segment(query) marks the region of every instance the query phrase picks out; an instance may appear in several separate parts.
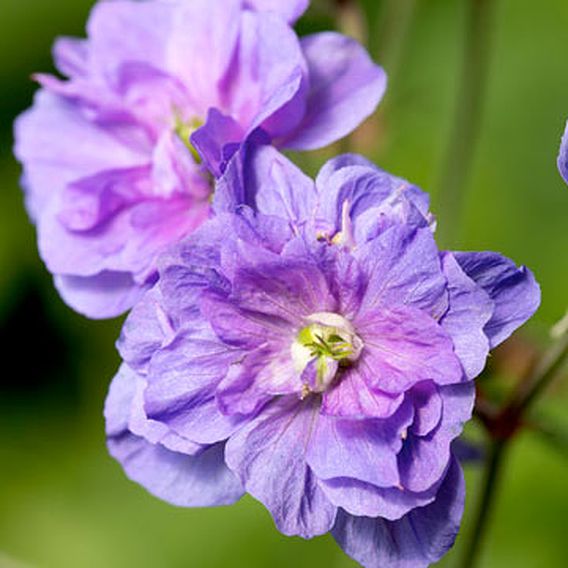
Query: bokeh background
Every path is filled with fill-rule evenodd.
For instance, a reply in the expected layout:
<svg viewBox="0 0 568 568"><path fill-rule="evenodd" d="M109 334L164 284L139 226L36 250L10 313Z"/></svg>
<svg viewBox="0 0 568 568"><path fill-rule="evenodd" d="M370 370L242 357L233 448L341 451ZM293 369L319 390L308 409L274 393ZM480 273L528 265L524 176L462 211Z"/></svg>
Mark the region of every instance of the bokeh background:
<svg viewBox="0 0 568 568"><path fill-rule="evenodd" d="M249 498L230 508L183 510L162 503L126 479L118 465L105 453L102 410L106 388L119 362L113 346L121 321L90 322L72 312L61 303L36 252L34 229L27 220L18 183L20 169L11 154L13 118L30 104L35 87L29 76L34 71L52 71L50 47L56 35L82 35L92 0L0 0L0 567L107 568L228 568L346 568L355 566L327 536L309 542L280 536L264 508ZM549 327L568 309L568 190L557 173L555 160L568 109L568 3L564 0L489 0L494 2L490 68L477 147L464 201L464 214L453 248L499 251L532 268L543 286L543 304L535 319L518 334L513 359L492 380L507 386L515 361L546 344ZM390 73L389 91L380 112L347 144L431 192L435 203L454 115L468 0L367 0L362 3L370 50ZM568 450L561 431L568 432L568 380L553 386L535 410L558 434L554 442L532 431L521 434L510 451L481 563L481 567L551 568L568 566ZM357 19L344 12L339 24L329 1L319 0L299 24L300 33L340 26L360 34ZM467 466L468 494L465 530L478 492L480 467ZM336 148L300 158L302 165L312 173ZM453 567L459 557L461 536L455 550L440 564ZM479 430L472 426L469 435L480 438Z"/></svg>

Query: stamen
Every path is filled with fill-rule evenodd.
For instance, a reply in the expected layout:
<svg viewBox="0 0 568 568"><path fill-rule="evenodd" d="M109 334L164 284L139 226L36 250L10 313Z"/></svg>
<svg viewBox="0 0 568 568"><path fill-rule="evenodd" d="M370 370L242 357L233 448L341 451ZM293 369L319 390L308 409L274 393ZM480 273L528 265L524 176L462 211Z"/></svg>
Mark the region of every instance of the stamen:
<svg viewBox="0 0 568 568"><path fill-rule="evenodd" d="M190 138L193 133L204 124L199 118L194 118L189 121L184 121L179 112L175 112L175 119L174 132L189 151L197 164L201 164L201 157L191 142Z"/></svg>
<svg viewBox="0 0 568 568"><path fill-rule="evenodd" d="M311 315L307 319L308 324L301 329L291 347L291 353L296 371L307 381L302 385L301 398L305 398L310 392L324 392L335 379L341 368L348 366L358 359L363 347L361 339L357 336L350 323L340 315L328 312L322 312Z"/></svg>
<svg viewBox="0 0 568 568"><path fill-rule="evenodd" d="M354 249L356 245L352 229L352 224L350 214L350 203L348 199L345 199L342 206L341 225L341 230L335 234L331 242L336 245L340 245L350 249Z"/></svg>

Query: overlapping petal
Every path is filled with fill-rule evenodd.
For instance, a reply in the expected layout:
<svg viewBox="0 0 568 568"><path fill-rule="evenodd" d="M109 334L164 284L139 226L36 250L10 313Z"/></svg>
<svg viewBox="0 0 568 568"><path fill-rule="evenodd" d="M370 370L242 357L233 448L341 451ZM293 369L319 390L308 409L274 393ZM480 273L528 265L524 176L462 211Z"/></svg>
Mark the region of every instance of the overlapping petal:
<svg viewBox="0 0 568 568"><path fill-rule="evenodd" d="M485 326L484 331L489 339L491 348L496 347L511 335L513 331L527 321L535 312L540 304L540 288L531 271L525 267L517 267L513 261L497 253L489 252L460 252L455 254L456 259L463 271L479 286L486 292L494 303L494 310L491 318Z"/></svg>
<svg viewBox="0 0 568 568"><path fill-rule="evenodd" d="M448 303L447 281L442 271L437 247L429 229L419 229L403 225L394 225L366 244L356 249L355 254L368 275L369 281L361 309L361 313L389 305L408 305L425 311L435 318L440 317L445 313Z"/></svg>
<svg viewBox="0 0 568 568"><path fill-rule="evenodd" d="M296 131L284 138L283 145L295 149L312 149L324 146L346 135L358 124L372 113L381 99L386 89L386 74L373 63L365 50L354 40L333 32L323 32L302 39L302 49L308 64L310 87L305 116Z"/></svg>
<svg viewBox="0 0 568 568"><path fill-rule="evenodd" d="M86 40L60 39L53 51L61 72L68 75L68 81L46 75L36 76L42 87L32 110L24 114L16 124L16 154L24 165L24 181L30 213L37 225L42 256L69 304L90 317L110 317L130 308L139 296L132 288L137 286L142 293L154 279L158 255L193 231L209 217L214 178L221 176L240 146L259 141L280 146L293 133L297 139L306 127L319 134L309 147L326 144L344 135L373 110L382 95L376 79L385 75L355 42L333 33L319 48L317 38L302 44L290 26L308 5L303 1L285 3L273 0L184 1L180 0L122 1L97 3L90 16ZM330 66L323 61L323 50L328 45L339 47ZM122 285L110 290L106 284L109 274L121 274ZM296 183L301 176L294 172L290 183ZM324 106L317 105L314 96L326 101ZM233 206L245 202L228 197ZM132 286L124 286L131 272ZM347 105L357 110L346 113Z"/></svg>
<svg viewBox="0 0 568 568"><path fill-rule="evenodd" d="M387 566L395 568L413 568L426 567L440 559L453 545L458 532L463 511L465 489L463 477L459 464L454 460L432 504L414 509L400 519L392 521L379 517L354 516L340 511L332 533L345 552L366 568L374 568L378 566Z"/></svg>
<svg viewBox="0 0 568 568"><path fill-rule="evenodd" d="M451 338L437 322L422 311L410 306L395 306L377 311L370 315L357 320L359 332L365 344L365 351L361 359L367 370L366 377L370 387L392 393L405 392L418 383L424 381L433 381L437 384L454 384L460 381L463 373L461 364L455 354Z"/></svg>
<svg viewBox="0 0 568 568"><path fill-rule="evenodd" d="M105 406L105 414L107 425L108 446L111 455L121 463L127 475L156 496L173 504L183 506L210 506L230 504L239 499L243 493L243 489L237 478L226 466L223 459L223 445L219 444L200 450L199 446L185 443L181 452L169 449L162 443L149 441L144 437L133 433L129 425L136 393L136 375L124 365L112 383Z"/></svg>
<svg viewBox="0 0 568 568"><path fill-rule="evenodd" d="M489 340L485 333L485 326L494 315L495 305L485 290L467 276L451 253L446 253L442 260L444 273L448 281L449 305L448 310L439 323L451 336L455 351L461 362L467 377L471 379L477 376L483 370L490 349Z"/></svg>
<svg viewBox="0 0 568 568"><path fill-rule="evenodd" d="M566 183L568 183L568 124L567 122L562 138L558 156L557 159L557 163L559 171Z"/></svg>
<svg viewBox="0 0 568 568"><path fill-rule="evenodd" d="M227 464L239 477L248 492L263 503L272 514L279 530L287 535L296 535L308 538L328 532L334 524L336 511L320 488L315 475L306 462L305 455L314 423L317 419L318 407L311 401L300 402L293 395L274 402L267 410L232 437L227 444L226 453Z"/></svg>

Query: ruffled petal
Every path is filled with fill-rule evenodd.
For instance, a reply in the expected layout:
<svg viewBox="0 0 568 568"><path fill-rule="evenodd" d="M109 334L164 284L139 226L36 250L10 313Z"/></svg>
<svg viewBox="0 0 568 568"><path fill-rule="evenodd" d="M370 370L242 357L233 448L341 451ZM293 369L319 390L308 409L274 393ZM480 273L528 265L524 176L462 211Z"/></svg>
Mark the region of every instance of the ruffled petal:
<svg viewBox="0 0 568 568"><path fill-rule="evenodd" d="M239 358L240 350L231 348L219 341L205 322L195 321L193 328L178 335L174 341L159 350L152 358L148 374L148 385L145 391L145 410L149 418L165 424L172 430L187 439L200 444L211 444L228 438L240 425L240 418L227 416L221 413L215 399L215 392L218 384L226 374L230 364Z"/></svg>
<svg viewBox="0 0 568 568"><path fill-rule="evenodd" d="M365 346L357 365L364 367L367 381L371 388L392 393L403 393L421 381L432 381L438 385L459 383L463 374L463 369L454 351L453 342L445 330L433 319L422 311L409 306L383 308L356 321L356 328Z"/></svg>
<svg viewBox="0 0 568 568"><path fill-rule="evenodd" d="M382 68L372 62L366 50L354 40L334 32L324 32L303 38L301 43L303 52L308 64L310 84L306 114L295 132L283 139L282 145L289 148L307 150L325 146L345 136L373 112L382 98L386 88L386 75Z"/></svg>
<svg viewBox="0 0 568 568"><path fill-rule="evenodd" d="M211 108L208 112L205 124L194 132L191 136L191 143L199 153L207 169L217 178L221 176L234 152L238 149L241 141L244 137L244 132L240 124L230 117L223 114L215 108Z"/></svg>
<svg viewBox="0 0 568 568"><path fill-rule="evenodd" d="M489 341L484 332L484 328L491 318L494 310L494 304L487 293L464 273L452 253L445 253L442 258L444 274L448 280L449 307L447 312L440 321L441 326L446 330L451 337L454 345L454 349L462 364L467 377L471 379L477 376L484 368L489 351Z"/></svg>
<svg viewBox="0 0 568 568"><path fill-rule="evenodd" d="M335 522L336 509L328 500L320 489L314 474L306 463L305 454L313 424L317 417L318 409L313 400L299 401L296 396L282 398L274 402L255 419L233 436L226 445L226 463L241 479L247 491L269 509L279 530L286 535L296 535L308 538L328 532Z"/></svg>
<svg viewBox="0 0 568 568"><path fill-rule="evenodd" d="M140 436L134 435L129 428L132 402L137 391L133 373L123 366L112 383L105 405L105 416L107 423L108 446L111 454L122 466L129 478L143 486L152 494L177 506L213 506L231 504L239 499L244 491L236 476L225 466L223 458L223 444L218 444L195 455L191 455L169 450L161 444L152 443Z"/></svg>
<svg viewBox="0 0 568 568"><path fill-rule="evenodd" d="M69 182L96 174L102 170L138 167L147 164L149 158L137 148L121 141L114 128L103 128L92 123L79 112L74 105L42 89L35 96L33 107L18 117L15 123L15 154L24 165L24 183L27 203L31 216L36 220L45 216L48 203L58 196Z"/></svg>
<svg viewBox="0 0 568 568"><path fill-rule="evenodd" d="M42 258L52 273L59 274L70 274L78 276L90 276L105 271L132 272L136 280L142 283L156 271L156 261L159 254L171 243L179 240L199 226L208 216L209 208L207 203L198 204L183 196L166 200L144 200L124 208L113 214L107 216L106 221L88 230L69 230L57 216L60 207L55 203L46 211L39 224L39 247Z"/></svg>
<svg viewBox="0 0 568 568"><path fill-rule="evenodd" d="M523 266L519 268L509 259L499 254L491 252L457 252L455 257L463 271L488 294L495 305L493 315L483 329L490 341L490 347L494 348L506 339L532 316L540 305L540 288L531 271Z"/></svg>
<svg viewBox="0 0 568 568"><path fill-rule="evenodd" d="M352 478L381 487L394 487L400 484L397 460L397 454L402 445L402 433L412 423L413 410L411 405L403 405L393 416L385 420L349 420L323 415L317 420L309 443L306 460L319 479L329 479L341 477Z"/></svg>
<svg viewBox="0 0 568 568"><path fill-rule="evenodd" d="M105 2L96 4L91 13L87 26L89 39L91 72L107 78L112 83L116 73L124 62L137 61L146 63L158 69L163 68L167 53L165 39L171 33L174 16L175 5L161 2L147 2L142 4L131 1Z"/></svg>
<svg viewBox="0 0 568 568"><path fill-rule="evenodd" d="M349 368L342 373L340 381L326 392L323 396L322 413L335 416L349 418L386 418L392 415L404 401L404 394L383 392L370 386L373 382L373 371L365 362L364 357L358 366Z"/></svg>
<svg viewBox="0 0 568 568"><path fill-rule="evenodd" d="M66 304L82 315L94 319L100 319L117 317L130 309L137 303L151 284L141 285L135 281L130 273L114 271L104 271L92 276L55 275L54 280L55 286Z"/></svg>
<svg viewBox="0 0 568 568"><path fill-rule="evenodd" d="M311 259L285 258L281 257L271 262L262 262L256 265L249 260L248 266L244 262L233 280L235 301L241 308L256 311L270 317L277 317L297 326L302 324L303 318L318 312L332 312L336 310L337 302L329 288L327 280L321 270Z"/></svg>
<svg viewBox="0 0 568 568"><path fill-rule="evenodd" d="M431 231L426 228L418 229L402 225L395 225L383 232L378 237L355 249L354 254L368 276L368 285L360 311L361 315L386 306L406 305L421 309L437 319L446 312L448 304L447 281L442 271L438 250Z"/></svg>
<svg viewBox="0 0 568 568"><path fill-rule="evenodd" d="M425 436L420 435L411 428L398 457L401 483L405 490L416 492L422 492L427 491L439 482L446 470L451 457L451 444L462 432L464 423L471 418L475 396L475 389L472 381L460 384L440 387L438 392L441 397L443 407L442 418L437 427Z"/></svg>
<svg viewBox="0 0 568 568"><path fill-rule="evenodd" d="M392 224L401 223L416 227L428 227L431 222L431 217L428 211L429 203L424 193L407 181L387 173L353 155L348 155L332 160L329 166L324 166L317 179L316 184L320 198L317 216L318 223L332 236L343 228L346 206L352 227L352 233L356 243L362 244L385 230Z"/></svg>
<svg viewBox="0 0 568 568"><path fill-rule="evenodd" d="M248 205L264 215L273 215L289 221L296 230L312 218L315 212L317 197L314 182L280 152L268 145L257 145L249 140L231 161L224 175L218 183L214 205L215 210L233 210L241 204Z"/></svg>
<svg viewBox="0 0 568 568"><path fill-rule="evenodd" d="M68 37L58 37L54 43L53 48L53 56L58 70L64 75L69 77L85 75L88 71L88 44L87 40Z"/></svg>
<svg viewBox="0 0 568 568"><path fill-rule="evenodd" d="M398 520L392 522L382 518L357 517L340 511L332 533L343 550L365 568L424 568L437 561L452 547L459 529L464 506L465 485L461 468L454 459L433 503L417 508Z"/></svg>
<svg viewBox="0 0 568 568"><path fill-rule="evenodd" d="M137 371L146 373L151 357L159 348L168 344L175 338L174 324L168 316L163 307L163 302L159 287L155 286L145 294L141 301L137 302L124 323L117 345L120 355L129 366Z"/></svg>
<svg viewBox="0 0 568 568"><path fill-rule="evenodd" d="M271 137L280 136L289 132L300 122L305 111L305 82L306 66L297 36L289 26L278 16L267 13L260 15L254 12L244 11L241 16L238 44L234 58L222 85L223 91L226 95L224 104L221 108L237 120L248 134L260 125Z"/></svg>
<svg viewBox="0 0 568 568"><path fill-rule="evenodd" d="M355 479L345 478L337 478L326 480L320 480L320 487L333 504L351 515L369 517L380 517L386 520L398 520L416 507L422 507L434 501L437 490L436 486L426 492L420 493L415 493L395 487L381 487Z"/></svg>
<svg viewBox="0 0 568 568"><path fill-rule="evenodd" d="M255 350L247 355L244 359L232 365L223 381L219 385L217 392L217 400L222 411L227 414L239 414L250 415L275 396L300 392L302 387L302 382L298 373L294 368L290 355L290 343L284 346L265 346Z"/></svg>
<svg viewBox="0 0 568 568"><path fill-rule="evenodd" d="M568 183L568 121L567 123L562 138L558 156L557 161L558 169L564 180Z"/></svg>

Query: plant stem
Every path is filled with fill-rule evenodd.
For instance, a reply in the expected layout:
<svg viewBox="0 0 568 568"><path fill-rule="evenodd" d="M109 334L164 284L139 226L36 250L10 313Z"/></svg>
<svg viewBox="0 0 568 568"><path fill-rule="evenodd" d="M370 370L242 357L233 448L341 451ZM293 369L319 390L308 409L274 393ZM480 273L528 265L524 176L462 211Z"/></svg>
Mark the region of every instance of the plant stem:
<svg viewBox="0 0 568 568"><path fill-rule="evenodd" d="M466 542L464 558L462 565L463 568L473 568L475 565L481 550L481 546L488 524L488 520L494 504L494 498L501 474L501 467L506 448L506 441L497 439L491 441L490 451L482 485L482 493L475 519L474 528Z"/></svg>
<svg viewBox="0 0 568 568"><path fill-rule="evenodd" d="M531 379L522 383L513 397L508 406L520 414L524 414L527 410L543 391L556 376L568 359L568 333L563 333L542 358Z"/></svg>
<svg viewBox="0 0 568 568"><path fill-rule="evenodd" d="M453 246L459 235L462 217L463 196L473 159L477 139L480 128L486 83L488 73L492 15L494 7L494 0L468 0L467 25L459 89L453 124L437 198L439 216L442 220L438 233L442 246Z"/></svg>
<svg viewBox="0 0 568 568"><path fill-rule="evenodd" d="M462 568L473 568L479 556L484 535L487 530L490 514L493 507L496 490L501 473L504 456L514 435L522 425L529 410L539 396L556 376L568 359L568 332L562 335L544 355L530 378L520 383L515 393L503 409L494 416L490 413L484 415L483 421L491 436L491 445L483 481L482 496L476 515L472 531L466 543Z"/></svg>

